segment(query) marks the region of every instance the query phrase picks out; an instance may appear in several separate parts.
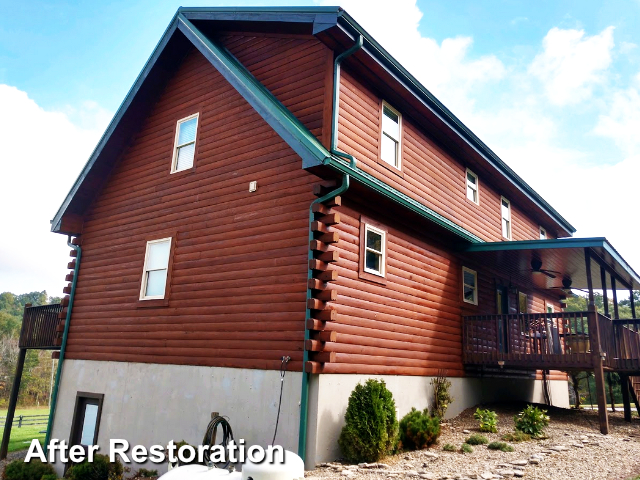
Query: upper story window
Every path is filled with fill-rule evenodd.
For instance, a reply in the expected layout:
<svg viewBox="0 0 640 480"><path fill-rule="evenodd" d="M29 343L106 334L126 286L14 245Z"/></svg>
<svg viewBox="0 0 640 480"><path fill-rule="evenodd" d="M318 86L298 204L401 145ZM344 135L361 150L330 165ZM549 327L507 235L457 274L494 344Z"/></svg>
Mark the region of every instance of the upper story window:
<svg viewBox="0 0 640 480"><path fill-rule="evenodd" d="M546 230L542 227L540 225L540 237L538 237L542 240L548 239Z"/></svg>
<svg viewBox="0 0 640 480"><path fill-rule="evenodd" d="M510 241L512 238L512 229L511 210L511 206L509 201L503 197L501 199L501 206L502 228L502 236Z"/></svg>
<svg viewBox="0 0 640 480"><path fill-rule="evenodd" d="M476 204L480 204L479 203L478 178L476 174L474 174L471 170L467 169L466 172L466 186L467 198Z"/></svg>
<svg viewBox="0 0 640 480"><path fill-rule="evenodd" d="M161 299L165 297L168 270L172 239L170 237L161 239L149 241L147 243L140 296L140 300Z"/></svg>
<svg viewBox="0 0 640 480"><path fill-rule="evenodd" d="M382 124L381 147L381 159L396 168L400 169L400 158L401 118L401 114L384 102L382 103Z"/></svg>
<svg viewBox="0 0 640 480"><path fill-rule="evenodd" d="M518 292L518 309L519 313L528 313L528 296L526 293L522 292Z"/></svg>
<svg viewBox="0 0 640 480"><path fill-rule="evenodd" d="M368 273L380 276L385 276L385 232L370 225L365 225L365 238L364 261L364 271Z"/></svg>
<svg viewBox="0 0 640 480"><path fill-rule="evenodd" d="M464 302L473 304L474 305L478 305L478 295L477 276L477 272L466 267L462 267L463 281L463 298Z"/></svg>
<svg viewBox="0 0 640 480"><path fill-rule="evenodd" d="M194 163L194 159L196 143L196 137L199 114L197 113L188 117L182 119L177 122L175 141L172 163L171 172L173 173L192 168Z"/></svg>

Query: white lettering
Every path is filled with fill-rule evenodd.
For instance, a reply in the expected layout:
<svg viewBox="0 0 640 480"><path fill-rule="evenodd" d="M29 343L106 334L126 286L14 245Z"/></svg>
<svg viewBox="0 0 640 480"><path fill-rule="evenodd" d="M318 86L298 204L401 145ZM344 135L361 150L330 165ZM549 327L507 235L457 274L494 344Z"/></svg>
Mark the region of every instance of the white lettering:
<svg viewBox="0 0 640 480"><path fill-rule="evenodd" d="M127 440L121 439L110 439L109 458L111 462L116 462L116 454L119 454L121 458L124 463L131 463L125 452L129 449L129 444Z"/></svg>
<svg viewBox="0 0 640 480"><path fill-rule="evenodd" d="M267 460L269 464L273 464L277 463L281 464L284 463L284 455L285 455L283 447L279 445L274 446L270 445L267 449ZM277 453L277 458L276 456Z"/></svg>
<svg viewBox="0 0 640 480"><path fill-rule="evenodd" d="M167 446L168 456L169 461L171 464L175 464L178 460L175 455L176 446L173 441L172 439Z"/></svg>
<svg viewBox="0 0 640 480"><path fill-rule="evenodd" d="M225 450L223 446L221 445L215 445L211 447L211 449L210 460L214 463L224 463L225 461Z"/></svg>
<svg viewBox="0 0 640 480"><path fill-rule="evenodd" d="M252 445L248 450L248 456L249 460L253 463L262 463L265 458L265 451L261 446L257 445Z"/></svg>
<svg viewBox="0 0 640 480"><path fill-rule="evenodd" d="M134 462L141 463L145 463L147 460L148 453L146 448L142 445L135 445L134 447L133 445L131 452L131 456Z"/></svg>
<svg viewBox="0 0 640 480"><path fill-rule="evenodd" d="M165 461L164 448L160 445L154 445L150 447L149 452L151 457L149 460L153 463L162 463Z"/></svg>
<svg viewBox="0 0 640 480"><path fill-rule="evenodd" d="M80 445L73 445L69 450L69 458L71 462L78 463L82 462L85 458L85 453L84 448Z"/></svg>
<svg viewBox="0 0 640 480"><path fill-rule="evenodd" d="M32 439L30 446L24 461L29 462L33 458L38 458L41 462L46 463L47 461L45 454L40 443L38 439Z"/></svg>
<svg viewBox="0 0 640 480"><path fill-rule="evenodd" d="M196 457L196 452L194 448L190 445L184 445L179 448L178 453L178 458L181 462L185 463L189 463L193 461ZM188 456L185 456L185 452L188 452Z"/></svg>
<svg viewBox="0 0 640 480"><path fill-rule="evenodd" d="M91 463L94 461L94 457L95 453L99 450L99 446L97 445L92 445L88 447L88 456L87 461Z"/></svg>

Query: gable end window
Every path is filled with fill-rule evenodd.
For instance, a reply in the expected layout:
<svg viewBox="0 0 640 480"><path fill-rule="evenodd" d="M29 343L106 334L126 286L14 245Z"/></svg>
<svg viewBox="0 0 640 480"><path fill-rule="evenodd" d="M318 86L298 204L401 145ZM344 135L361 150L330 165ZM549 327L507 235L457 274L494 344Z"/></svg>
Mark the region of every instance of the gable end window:
<svg viewBox="0 0 640 480"><path fill-rule="evenodd" d="M383 101L382 109L381 149L380 154L382 160L395 168L400 169L401 137L401 114L384 102Z"/></svg>
<svg viewBox="0 0 640 480"><path fill-rule="evenodd" d="M510 202L502 196L501 201L501 206L502 228L502 235L505 239L510 240L512 239L512 230L511 209Z"/></svg>
<svg viewBox="0 0 640 480"><path fill-rule="evenodd" d="M140 300L164 299L165 297L169 265L172 237L155 240L152 240L147 242L140 296Z"/></svg>
<svg viewBox="0 0 640 480"><path fill-rule="evenodd" d="M466 185L467 199L478 205L479 203L478 178L476 174L474 174L471 170L467 169L466 172Z"/></svg>
<svg viewBox="0 0 640 480"><path fill-rule="evenodd" d="M192 168L194 163L195 150L196 144L196 137L199 115L197 113L177 121L176 131L171 171L171 173L174 173Z"/></svg>
<svg viewBox="0 0 640 480"><path fill-rule="evenodd" d="M466 267L462 267L463 283L463 301L474 305L478 305L478 297L477 276L477 272L473 270Z"/></svg>

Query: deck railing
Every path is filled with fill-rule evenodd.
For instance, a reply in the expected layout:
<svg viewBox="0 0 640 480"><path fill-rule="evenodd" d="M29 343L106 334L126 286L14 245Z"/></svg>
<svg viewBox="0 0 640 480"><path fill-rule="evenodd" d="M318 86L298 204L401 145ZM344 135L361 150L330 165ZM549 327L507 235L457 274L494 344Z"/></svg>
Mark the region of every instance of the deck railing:
<svg viewBox="0 0 640 480"><path fill-rule="evenodd" d="M59 304L25 307L21 332L19 342L19 347L27 349L59 349L60 347L54 345L54 341L56 336L56 332L59 322L58 314L62 311L62 306Z"/></svg>
<svg viewBox="0 0 640 480"><path fill-rule="evenodd" d="M554 313L466 316L463 320L463 355L465 363L479 365L505 365L518 367L566 369L575 368L590 368L593 364L592 353L595 347L589 334L589 312L560 312ZM630 370L640 370L640 333L636 330L640 329L640 320L612 320L602 314L596 314L595 320L598 328L600 341L596 351L603 353L603 365L613 369Z"/></svg>

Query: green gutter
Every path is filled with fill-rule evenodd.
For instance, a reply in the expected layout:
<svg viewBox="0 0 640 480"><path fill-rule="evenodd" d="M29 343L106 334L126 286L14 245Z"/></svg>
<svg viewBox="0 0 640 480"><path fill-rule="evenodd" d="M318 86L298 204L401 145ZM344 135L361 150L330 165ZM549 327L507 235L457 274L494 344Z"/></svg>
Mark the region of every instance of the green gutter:
<svg viewBox="0 0 640 480"><path fill-rule="evenodd" d="M74 272L67 310L65 324L61 346L59 359L57 367L56 376L51 398L50 409L46 433L44 449L47 453L49 443L51 438L51 434L56 410L59 387L62 372L62 368L65 355L71 316L77 283L79 269L81 260L82 250L80 246L71 243L71 236L69 236L67 244L72 248L77 251L77 255L75 259L75 265Z"/></svg>

